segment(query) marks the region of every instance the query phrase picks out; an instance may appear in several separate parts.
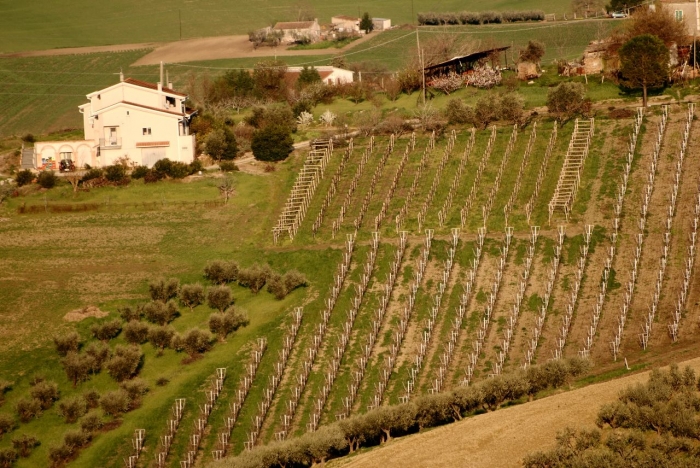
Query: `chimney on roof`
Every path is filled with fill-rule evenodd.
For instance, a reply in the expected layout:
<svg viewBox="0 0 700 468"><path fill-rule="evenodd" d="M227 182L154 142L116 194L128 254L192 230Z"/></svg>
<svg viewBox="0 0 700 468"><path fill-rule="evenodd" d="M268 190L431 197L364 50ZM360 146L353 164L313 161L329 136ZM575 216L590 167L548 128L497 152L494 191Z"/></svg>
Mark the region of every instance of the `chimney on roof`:
<svg viewBox="0 0 700 468"><path fill-rule="evenodd" d="M166 78L165 83L167 83L167 87L170 89L173 89L173 85L171 81L170 83L169 76L167 69L165 72L166 74Z"/></svg>
<svg viewBox="0 0 700 468"><path fill-rule="evenodd" d="M124 75L122 70L120 67L120 72L119 76L120 78L120 82L123 82L124 80Z"/></svg>

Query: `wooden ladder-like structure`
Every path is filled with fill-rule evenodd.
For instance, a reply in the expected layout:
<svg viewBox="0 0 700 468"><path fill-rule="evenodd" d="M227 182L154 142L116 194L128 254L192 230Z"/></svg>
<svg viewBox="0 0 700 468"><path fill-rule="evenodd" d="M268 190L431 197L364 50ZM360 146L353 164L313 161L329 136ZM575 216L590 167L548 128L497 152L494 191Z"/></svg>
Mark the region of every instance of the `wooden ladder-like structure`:
<svg viewBox="0 0 700 468"><path fill-rule="evenodd" d="M563 211L568 222L569 217L580 183L584 165L586 159L589 151L590 143L594 134L594 118L587 120L576 120L574 129L560 174L555 192L549 204L549 222L550 225L554 212L558 210Z"/></svg>
<svg viewBox="0 0 700 468"><path fill-rule="evenodd" d="M333 150L332 140L315 140L311 145L311 149L304 163L293 186L289 197L284 206L278 222L273 228L273 238L276 245L282 233L287 233L290 239L294 238L304 218L318 184L323 178L326 167Z"/></svg>

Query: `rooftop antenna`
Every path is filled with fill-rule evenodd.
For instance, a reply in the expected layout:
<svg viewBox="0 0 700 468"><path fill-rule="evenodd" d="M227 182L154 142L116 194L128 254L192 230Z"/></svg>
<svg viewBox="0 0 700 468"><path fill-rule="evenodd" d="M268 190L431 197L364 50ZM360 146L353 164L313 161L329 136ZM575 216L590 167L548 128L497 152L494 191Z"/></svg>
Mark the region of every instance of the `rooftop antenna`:
<svg viewBox="0 0 700 468"><path fill-rule="evenodd" d="M163 70L164 72L163 65L163 61L160 61L160 81L159 81L162 86L163 80Z"/></svg>

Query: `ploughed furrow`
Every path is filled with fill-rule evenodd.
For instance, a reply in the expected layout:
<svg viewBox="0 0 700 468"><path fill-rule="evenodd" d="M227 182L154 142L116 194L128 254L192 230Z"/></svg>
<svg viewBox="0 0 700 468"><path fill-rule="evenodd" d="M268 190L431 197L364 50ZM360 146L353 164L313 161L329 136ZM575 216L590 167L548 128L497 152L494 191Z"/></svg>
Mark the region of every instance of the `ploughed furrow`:
<svg viewBox="0 0 700 468"><path fill-rule="evenodd" d="M539 226L532 226L529 243L518 245L518 257L521 257L520 251L523 246L527 249L524 256L521 273L515 282L516 286L513 301L504 309L505 324L501 325L499 318L499 328L502 328L502 337L500 345L497 345L496 355L493 359L493 365L494 373L498 375L502 374L505 361L509 358L511 351L511 345L517 332L517 328L521 314L521 309L526 298L526 292L530 283L530 276L534 262L535 254L539 232Z"/></svg>
<svg viewBox="0 0 700 468"><path fill-rule="evenodd" d="M379 243L379 234L375 232L372 236L371 243L359 282L355 288L356 292L347 311L347 318L344 322L331 356L330 362L324 373L324 381L313 403L309 422L307 426L307 431L315 431L320 423L323 412L337 376L351 337L358 313L361 307L375 268Z"/></svg>
<svg viewBox="0 0 700 468"><path fill-rule="evenodd" d="M621 180L617 188L617 194L614 201L614 216L609 236L609 242L599 248L599 250L605 250L602 261L603 267L593 271L593 275L602 270L601 276L592 276L598 283L597 290L595 287L590 293L591 298L584 298L583 313L588 314L588 320L579 320L578 333L573 333L579 348L579 356L589 357L598 332L602 313L610 285L615 286L615 280L616 273L612 268L620 236L618 236L621 224L621 219L633 164L638 158L639 147L644 145L638 144L644 116L641 107L637 112L627 148L626 157L623 164ZM594 265L599 265L599 257L604 253L599 251L594 256ZM593 287L594 283L592 280L589 286Z"/></svg>
<svg viewBox="0 0 700 468"><path fill-rule="evenodd" d="M637 282L640 286L631 303L626 326L620 349L626 353L641 348L646 349L654 323L659 300L662 292L663 280L671 246L673 221L688 140L693 117L692 111L684 121L680 119L670 119L666 133L667 142L662 149L657 166L658 175L654 178L656 188L652 194L648 209L649 215L644 227L646 232ZM681 140L681 148L668 143Z"/></svg>
<svg viewBox="0 0 700 468"><path fill-rule="evenodd" d="M640 207L645 197L645 187L648 182L649 172L657 159L666 126L665 112L660 119L650 119L648 124L653 130L646 133L641 140L640 154L635 165L629 165L640 169L632 171L618 191L618 202L615 206L615 215L608 256L603 274L599 295L602 305L594 311L591 321L591 333L585 344L582 355L589 356L595 360L609 361L613 349L610 343L623 326L620 320L621 314L626 314L633 295L632 269L637 255L637 249L641 247L638 241Z"/></svg>
<svg viewBox="0 0 700 468"><path fill-rule="evenodd" d="M486 341L489 336L496 306L508 261L510 248L513 237L513 228L506 228L504 240L500 252L492 281L488 288L486 303L482 313L479 318L478 325L476 331L476 338L474 342L472 351L467 356L467 362L465 372L465 376L462 382L463 385L469 385L478 374L477 366L481 354L486 352Z"/></svg>

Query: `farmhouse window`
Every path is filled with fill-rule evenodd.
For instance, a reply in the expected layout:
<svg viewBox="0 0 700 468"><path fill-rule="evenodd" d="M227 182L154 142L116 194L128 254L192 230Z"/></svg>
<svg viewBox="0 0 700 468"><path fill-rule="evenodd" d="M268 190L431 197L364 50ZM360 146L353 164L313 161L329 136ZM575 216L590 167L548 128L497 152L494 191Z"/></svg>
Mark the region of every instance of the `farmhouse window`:
<svg viewBox="0 0 700 468"><path fill-rule="evenodd" d="M681 22L683 21L683 11L681 10L675 10L674 14L676 21Z"/></svg>
<svg viewBox="0 0 700 468"><path fill-rule="evenodd" d="M151 128L144 128L142 129L143 135L151 135Z"/></svg>
<svg viewBox="0 0 700 468"><path fill-rule="evenodd" d="M175 107L176 102L174 97L166 97L166 101L170 108L171 107Z"/></svg>

